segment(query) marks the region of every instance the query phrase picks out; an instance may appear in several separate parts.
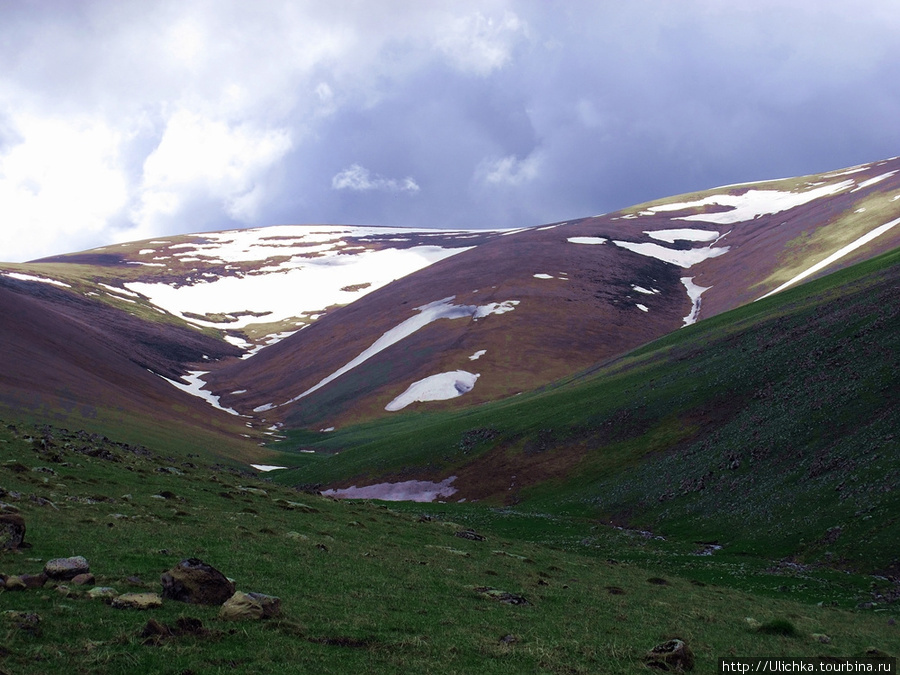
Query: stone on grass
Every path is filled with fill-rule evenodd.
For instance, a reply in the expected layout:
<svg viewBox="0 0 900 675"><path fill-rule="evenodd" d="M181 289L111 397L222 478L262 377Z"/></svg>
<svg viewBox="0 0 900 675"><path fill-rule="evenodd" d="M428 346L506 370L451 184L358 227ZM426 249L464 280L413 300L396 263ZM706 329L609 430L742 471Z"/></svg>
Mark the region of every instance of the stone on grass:
<svg viewBox="0 0 900 675"><path fill-rule="evenodd" d="M88 562L83 556L73 556L73 557L53 559L47 562L44 568L44 572L49 578L59 580L71 580L78 575L85 574L90 572L90 567Z"/></svg>
<svg viewBox="0 0 900 675"><path fill-rule="evenodd" d="M648 666L665 671L680 672L692 670L694 666L694 657L692 651L684 641L679 638L675 638L657 645L648 652L645 658L645 662Z"/></svg>
<svg viewBox="0 0 900 675"><path fill-rule="evenodd" d="M110 587L96 587L91 589L87 592L87 596L92 599L115 598L118 594L114 588Z"/></svg>
<svg viewBox="0 0 900 675"><path fill-rule="evenodd" d="M220 605L230 598L235 592L234 584L225 577L220 571L200 560L195 558L189 558L181 561L167 572L162 575L161 580L163 586L162 597L186 603L209 605Z"/></svg>
<svg viewBox="0 0 900 675"><path fill-rule="evenodd" d="M95 576L91 573L85 573L74 576L70 581L75 585L86 585L95 583Z"/></svg>
<svg viewBox="0 0 900 675"><path fill-rule="evenodd" d="M245 593L238 591L222 605L219 615L221 619L234 621L239 620L256 620L274 617L280 614L281 598L257 593Z"/></svg>
<svg viewBox="0 0 900 675"><path fill-rule="evenodd" d="M23 517L16 513L2 513L0 516L0 550L14 550L19 548L23 543L26 530L25 522Z"/></svg>
<svg viewBox="0 0 900 675"><path fill-rule="evenodd" d="M111 603L111 607L119 609L134 609L143 610L155 608L162 606L162 599L157 593L127 593L115 597Z"/></svg>

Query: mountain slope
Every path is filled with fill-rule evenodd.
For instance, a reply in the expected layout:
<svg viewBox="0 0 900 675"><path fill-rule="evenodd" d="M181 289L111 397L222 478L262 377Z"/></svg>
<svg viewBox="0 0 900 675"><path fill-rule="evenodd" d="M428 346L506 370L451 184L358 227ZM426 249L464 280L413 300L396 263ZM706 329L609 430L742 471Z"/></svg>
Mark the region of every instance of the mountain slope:
<svg viewBox="0 0 900 675"><path fill-rule="evenodd" d="M308 426L328 427L389 414L416 400L438 399L433 408L476 404L527 391L627 351L685 325L898 246L900 236L900 160L896 159L823 175L724 188L643 205L622 212L510 233L405 277L324 318L303 331L250 359L215 370L206 380L228 405L289 427Z"/></svg>
<svg viewBox="0 0 900 675"><path fill-rule="evenodd" d="M120 245L19 265L0 265L0 282L68 298L54 307L73 320L86 311L87 321L118 337L119 354L220 408L240 413L256 428L328 428L416 409L444 409L475 405L531 390L615 357L687 325L896 247L900 240L900 158L819 175L733 186L658 200L616 213L515 231L453 232L335 226L288 226L179 236Z"/></svg>
<svg viewBox="0 0 900 675"><path fill-rule="evenodd" d="M694 541L715 542L732 552L831 563L896 575L900 567L895 543L900 534L900 456L897 452L900 409L896 384L900 369L900 251L894 251L814 282L689 327L553 388L462 411L408 415L324 434L294 434L282 447L316 452L285 456L282 462L297 467L277 474L276 480L290 484L320 484L335 488L377 486L367 492L337 490L338 496L386 496L397 482L454 501L477 501L527 512L576 515Z"/></svg>

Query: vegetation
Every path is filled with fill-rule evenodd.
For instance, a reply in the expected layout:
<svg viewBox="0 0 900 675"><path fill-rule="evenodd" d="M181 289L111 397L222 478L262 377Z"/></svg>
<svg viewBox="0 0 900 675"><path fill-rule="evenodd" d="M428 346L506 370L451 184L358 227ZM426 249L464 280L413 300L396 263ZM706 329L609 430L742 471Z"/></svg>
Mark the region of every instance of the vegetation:
<svg viewBox="0 0 900 675"><path fill-rule="evenodd" d="M896 655L900 643L893 605L885 611L851 610L745 591L728 583L702 583L667 573L644 552L645 542L614 530L594 535L623 554L613 560L596 545L575 553L526 540L515 534L514 514L481 509L483 539L456 536L469 525L453 522L452 505L406 505L401 509L374 503L337 501L298 492L192 456L164 456L140 446L120 444L100 436L13 424L0 427L2 503L26 518L28 549L0 553L3 574L39 574L48 558L85 555L98 585L124 592L160 592L159 576L183 558L199 557L234 579L239 590L264 592L282 598L282 616L257 622L228 622L219 618L218 609L166 600L161 608L144 611L116 608L87 594L89 586L50 582L42 588L0 592L0 671L11 673L294 673L298 672L451 673L630 673L642 670L647 651L676 636L692 647L698 673L715 673L718 657L742 655L862 655L872 648ZM164 637L153 631L151 622L182 628ZM797 631L794 637L759 628L786 624ZM632 555L644 555L644 565L624 561Z"/></svg>

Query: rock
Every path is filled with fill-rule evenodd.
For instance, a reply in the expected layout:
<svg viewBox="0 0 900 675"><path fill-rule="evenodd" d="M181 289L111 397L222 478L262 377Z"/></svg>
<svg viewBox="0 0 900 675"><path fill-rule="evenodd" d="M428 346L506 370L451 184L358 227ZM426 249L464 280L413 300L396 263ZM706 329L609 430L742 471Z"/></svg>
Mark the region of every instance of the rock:
<svg viewBox="0 0 900 675"><path fill-rule="evenodd" d="M194 604L215 605L220 605L230 598L235 592L234 584L230 581L218 570L198 559L190 558L180 562L170 570L162 575L161 580L163 586L162 597L168 599Z"/></svg>
<svg viewBox="0 0 900 675"><path fill-rule="evenodd" d="M13 623L18 629L31 634L39 638L41 634L41 618L37 613L31 612L25 612L12 610L3 611L3 618L7 621Z"/></svg>
<svg viewBox="0 0 900 675"><path fill-rule="evenodd" d="M26 590L28 588L24 581L18 576L9 576L5 581L5 589L8 591Z"/></svg>
<svg viewBox="0 0 900 675"><path fill-rule="evenodd" d="M0 516L0 550L13 550L17 549L23 544L26 528L24 518L17 513L2 513Z"/></svg>
<svg viewBox="0 0 900 675"><path fill-rule="evenodd" d="M92 599L109 598L115 598L118 594L114 588L110 587L95 587L87 592L88 597Z"/></svg>
<svg viewBox="0 0 900 675"><path fill-rule="evenodd" d="M256 620L274 617L280 614L281 599L276 597L257 593L243 593L238 591L223 604L219 615L220 619L233 621L240 620Z"/></svg>
<svg viewBox="0 0 900 675"><path fill-rule="evenodd" d="M90 567L88 562L83 556L73 556L75 557L53 559L45 563L44 572L50 579L65 580L71 580L78 575L90 572Z"/></svg>
<svg viewBox="0 0 900 675"><path fill-rule="evenodd" d="M86 585L95 583L95 578L93 574L89 573L85 573L74 576L70 581L75 585Z"/></svg>
<svg viewBox="0 0 900 675"><path fill-rule="evenodd" d="M24 574L19 577L25 584L28 589L35 589L43 587L47 581L47 577L43 574L40 575Z"/></svg>
<svg viewBox="0 0 900 675"><path fill-rule="evenodd" d="M832 640L828 635L819 633L814 633L810 636L818 642L824 644L830 644Z"/></svg>
<svg viewBox="0 0 900 675"><path fill-rule="evenodd" d="M458 531L455 534L456 537L462 538L474 541L485 541L485 537L477 533L471 529L464 530Z"/></svg>
<svg viewBox="0 0 900 675"><path fill-rule="evenodd" d="M646 654L645 663L649 666L662 670L680 672L692 670L694 666L694 657L691 650L683 640L676 638L655 646Z"/></svg>
<svg viewBox="0 0 900 675"><path fill-rule="evenodd" d="M506 604L517 605L528 605L530 604L524 596L517 595L501 590L488 587L479 587L474 590L492 599Z"/></svg>
<svg viewBox="0 0 900 675"><path fill-rule="evenodd" d="M157 593L127 593L115 597L111 603L111 607L119 609L134 609L143 610L155 608L162 606L162 599Z"/></svg>

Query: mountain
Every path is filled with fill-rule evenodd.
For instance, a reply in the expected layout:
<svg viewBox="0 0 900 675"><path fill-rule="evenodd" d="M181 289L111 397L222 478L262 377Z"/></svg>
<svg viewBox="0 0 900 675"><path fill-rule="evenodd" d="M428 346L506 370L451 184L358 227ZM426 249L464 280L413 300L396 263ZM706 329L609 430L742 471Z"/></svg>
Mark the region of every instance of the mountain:
<svg viewBox="0 0 900 675"><path fill-rule="evenodd" d="M74 408L107 398L139 413L156 408L156 394L182 401L189 392L217 419L228 414L256 444L259 434L285 428L325 429L413 410L467 407L529 391L605 362L682 327L897 247L900 237L900 159L896 158L818 175L731 186L649 202L619 212L512 231L446 231L334 226L284 226L161 238L0 267L0 285L29 317L42 314L50 334L57 322L74 333L86 326L85 340L110 349L115 358L73 339L51 357L69 365L101 360L111 372L92 388L80 386L84 368L54 366L60 381L44 376L40 385ZM28 390L29 371L53 345L36 342L10 322L4 322L4 340L22 353L6 350L1 386L6 393ZM136 378L127 396L120 397L115 383Z"/></svg>

